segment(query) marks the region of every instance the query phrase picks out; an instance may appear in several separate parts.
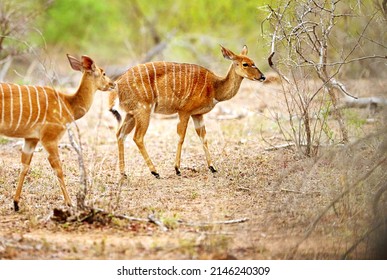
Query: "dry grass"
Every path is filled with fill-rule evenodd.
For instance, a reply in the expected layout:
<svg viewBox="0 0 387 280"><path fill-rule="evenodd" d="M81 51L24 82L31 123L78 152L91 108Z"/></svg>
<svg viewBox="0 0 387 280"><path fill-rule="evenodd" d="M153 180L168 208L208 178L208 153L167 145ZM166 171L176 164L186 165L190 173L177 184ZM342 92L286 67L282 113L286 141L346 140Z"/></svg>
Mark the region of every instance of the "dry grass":
<svg viewBox="0 0 387 280"><path fill-rule="evenodd" d="M266 151L267 147L285 142L271 116L274 111L286 115L281 104L281 95L277 87L245 81L240 92L232 101L221 104L206 117L207 131L214 162L219 171L214 176L207 169L201 145L190 122L183 150L181 178L175 175L173 165L177 142L176 127L177 119L154 117L146 136L146 144L162 178L158 180L151 175L132 140L126 141L126 155L128 179L119 184L115 135L115 121L107 110L107 98L99 92L92 109L78 124L81 130L85 161L91 187L88 191L87 204L117 214L145 218L152 213L170 229L166 233L154 224L112 218L109 223L56 223L50 219L53 209L63 205L60 189L43 152L36 152L32 162L32 167L23 189L20 212L15 213L11 207L19 167L20 147L15 140L1 139L0 154L0 259L290 259L339 259L370 229L373 221L372 202L381 182L386 181L385 164L375 169L372 174L331 207L316 224L308 237L304 240L305 235L313 222L336 197L355 184L374 166L380 154L382 140L380 136L370 137L345 148L341 147L324 151L315 159L306 158L289 149ZM69 192L74 201L79 187L79 170L74 149L63 147L60 151ZM377 132L383 120L380 112L373 124L363 123L350 132L353 139ZM354 259L371 257L372 239L367 238L345 257ZM216 224L212 222L232 220L248 217L245 223ZM352 110L355 117L365 120L364 111ZM386 197L381 197L381 207L386 205ZM70 143L66 134L61 143ZM211 223L206 225L188 225L205 222ZM380 88L387 88L384 81Z"/></svg>

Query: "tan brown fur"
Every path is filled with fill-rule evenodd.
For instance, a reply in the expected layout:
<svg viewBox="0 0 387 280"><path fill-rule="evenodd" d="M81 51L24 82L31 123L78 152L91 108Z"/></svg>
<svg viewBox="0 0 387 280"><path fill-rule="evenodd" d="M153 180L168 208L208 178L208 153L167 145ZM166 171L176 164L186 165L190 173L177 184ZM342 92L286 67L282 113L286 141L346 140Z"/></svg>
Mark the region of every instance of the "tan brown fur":
<svg viewBox="0 0 387 280"><path fill-rule="evenodd" d="M218 102L229 100L237 93L243 78L263 81L265 78L251 59L247 57L247 48L245 45L240 56L221 46L224 58L230 59L232 63L226 77L219 77L212 72L200 66L193 64L166 62L152 62L132 67L117 80L117 89L111 93L110 100L111 111L117 114L113 106L118 97L120 107L125 113L124 119L120 124L117 133L120 172L125 175L124 152L124 147L123 143L127 135L135 128L134 140L140 151L152 174L158 178L159 175L146 150L143 139L148 127L151 113L172 114L177 113L179 117L179 123L177 129L179 140L175 162L175 171L180 176L180 164L181 150L184 139L189 118L193 119L196 131L202 142L208 165L211 171L215 172L209 152L206 137L206 132L203 119L203 115L211 111Z"/></svg>
<svg viewBox="0 0 387 280"><path fill-rule="evenodd" d="M86 114L92 104L94 93L98 90L106 91L113 88L114 84L105 74L103 70L96 66L91 58L83 56L81 61L68 55L69 62L74 70L84 72L78 90L73 94L66 94L59 92L52 88L48 87L19 85L4 83L0 83L0 134L10 137L24 138L24 145L22 151L21 161L23 166L20 174L14 199L14 207L16 212L19 208L19 202L25 177L29 169L32 157L36 146L39 141L48 153L48 159L57 176L66 204L71 206L71 201L67 192L66 188L58 150L58 143L66 130L66 125L80 118Z"/></svg>

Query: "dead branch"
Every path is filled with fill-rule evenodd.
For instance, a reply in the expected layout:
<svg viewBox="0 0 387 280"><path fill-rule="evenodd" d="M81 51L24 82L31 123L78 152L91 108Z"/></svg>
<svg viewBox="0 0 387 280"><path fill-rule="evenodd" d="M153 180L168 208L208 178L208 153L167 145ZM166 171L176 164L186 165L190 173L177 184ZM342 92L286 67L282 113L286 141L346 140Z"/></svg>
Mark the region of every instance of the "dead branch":
<svg viewBox="0 0 387 280"><path fill-rule="evenodd" d="M111 222L113 218L125 220L132 222L139 222L152 223L156 225L164 232L169 230L167 226L165 226L163 222L157 219L153 213L148 215L147 219L143 218L129 216L116 214L108 212L102 209L95 208L84 206L83 209L75 209L73 208L64 210L58 208L54 208L53 215L50 215L50 219L56 222L62 223L86 222L91 224L94 223L107 224ZM248 218L242 218L240 219L230 220L209 222L195 223L185 222L179 221L178 223L181 225L197 227L224 224L230 224L241 223L245 222L249 220Z"/></svg>
<svg viewBox="0 0 387 280"><path fill-rule="evenodd" d="M191 222L187 222L179 221L179 224L189 226L193 226L197 227L214 225L227 224L231 224L242 223L250 220L248 219L250 218L242 218L240 219L229 220L223 221L205 222L195 223Z"/></svg>
<svg viewBox="0 0 387 280"><path fill-rule="evenodd" d="M333 66L349 64L354 62L358 62L363 60L374 59L387 59L387 55L369 55L371 56L366 56L352 59L339 62L337 62L327 63L326 66Z"/></svg>
<svg viewBox="0 0 387 280"><path fill-rule="evenodd" d="M149 222L149 219L135 217L123 215L114 215L115 218L127 220L133 222L133 221L136 222Z"/></svg>
<svg viewBox="0 0 387 280"><path fill-rule="evenodd" d="M148 214L148 220L153 223L159 226L160 229L165 232L168 231L168 228L159 220L155 218L154 214L150 214L149 216Z"/></svg>
<svg viewBox="0 0 387 280"><path fill-rule="evenodd" d="M67 127L69 138L71 145L77 153L80 172L80 180L81 186L76 196L77 198L77 206L80 210L85 208L85 200L87 192L87 180L86 169L84 164L80 134L78 126L75 124L77 130L79 145L75 140L74 134L69 125Z"/></svg>
<svg viewBox="0 0 387 280"><path fill-rule="evenodd" d="M138 63L142 64L150 61L156 56L160 54L167 48L170 41L172 40L173 36L176 32L172 30L171 34L168 34L165 39L159 42L149 50L142 56L144 57L140 59ZM115 66L111 65L106 68L106 72L109 77L111 77L111 79L116 80L131 67L132 67L134 63L131 64L126 66Z"/></svg>
<svg viewBox="0 0 387 280"><path fill-rule="evenodd" d="M295 146L295 143L291 142L292 143L287 143L274 146L273 146L266 148L265 147L265 151L271 151L287 148Z"/></svg>
<svg viewBox="0 0 387 280"><path fill-rule="evenodd" d="M150 61L156 56L161 53L167 48L169 43L173 38L176 33L176 30L172 30L171 32L167 34L163 40L159 42L147 52L140 62L142 64Z"/></svg>
<svg viewBox="0 0 387 280"><path fill-rule="evenodd" d="M289 84L290 84L290 80L284 75L280 72L280 71L275 65L272 60L275 54L275 52L273 51L268 58L268 63L271 68L283 79Z"/></svg>
<svg viewBox="0 0 387 280"><path fill-rule="evenodd" d="M293 193L305 195L320 195L321 193L316 191L312 192L305 192L294 190L282 188L281 187L280 191L288 193Z"/></svg>
<svg viewBox="0 0 387 280"><path fill-rule="evenodd" d="M285 149L296 146L297 145L293 142L291 142L287 143L278 145L270 145L272 146L264 149L266 151L272 151L276 150ZM306 143L298 143L297 146L300 147L306 147L310 146L315 148L322 147L330 147L333 145L325 145L320 143L317 145L309 145ZM337 144L338 147L341 144Z"/></svg>
<svg viewBox="0 0 387 280"><path fill-rule="evenodd" d="M335 79L331 79L331 83L334 88L338 89L343 93L348 96L354 99L358 99L359 98L349 93L346 88L345 85Z"/></svg>
<svg viewBox="0 0 387 280"><path fill-rule="evenodd" d="M365 98L359 98L355 99L349 98L344 99L344 104L338 109L343 108L370 108L375 107L373 108L387 106L387 99L379 97L369 97Z"/></svg>

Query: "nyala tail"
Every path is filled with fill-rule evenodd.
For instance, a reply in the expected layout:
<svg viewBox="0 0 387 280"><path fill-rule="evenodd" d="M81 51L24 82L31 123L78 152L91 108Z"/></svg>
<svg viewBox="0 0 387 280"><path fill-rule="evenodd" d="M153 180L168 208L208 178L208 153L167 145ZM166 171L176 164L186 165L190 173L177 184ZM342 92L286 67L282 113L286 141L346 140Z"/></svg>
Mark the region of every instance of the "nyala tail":
<svg viewBox="0 0 387 280"><path fill-rule="evenodd" d="M109 94L109 110L114 116L117 119L118 123L121 123L122 118L120 113L115 109L116 104L118 100L118 96L116 92L117 91L111 91Z"/></svg>

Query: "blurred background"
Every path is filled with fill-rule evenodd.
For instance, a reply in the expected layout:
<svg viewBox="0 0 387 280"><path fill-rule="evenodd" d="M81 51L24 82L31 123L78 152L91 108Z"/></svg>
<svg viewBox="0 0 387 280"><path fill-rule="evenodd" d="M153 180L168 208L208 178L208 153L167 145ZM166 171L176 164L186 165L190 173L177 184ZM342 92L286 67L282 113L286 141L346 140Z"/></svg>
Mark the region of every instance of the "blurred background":
<svg viewBox="0 0 387 280"><path fill-rule="evenodd" d="M265 15L259 11L265 1L248 0L243 2L231 0L213 1L198 0L194 1L184 1L168 0L164 1L118 0L105 1L83 0L38 0L34 1L16 0L5 0L0 2L0 67L1 71L0 80L24 79L27 83L33 74L35 81L52 74L54 64L56 73L69 71L65 54L81 55L86 54L92 57L102 66L110 65L106 71L114 72L121 68L125 69L131 65L152 60L163 60L199 63L206 67L216 68L216 63L222 62L227 69L229 63L224 63L219 47L220 43L237 52L241 50L244 44L248 45L252 56L264 62L269 50L262 36L261 23ZM36 77L36 70L43 64L45 69L42 77Z"/></svg>
<svg viewBox="0 0 387 280"><path fill-rule="evenodd" d="M161 189L156 181L148 180L149 172L139 164L133 168L133 162L144 163L133 141L128 141L130 156L130 172L134 172L134 192L122 192L116 181L117 156L114 130L116 123L106 104L107 95L97 94L88 116L77 122L84 140L85 153L94 187L92 194L100 208L141 216L148 215L151 209L174 221L181 217L203 220L245 215L256 217L241 227L238 234L219 235L217 226L208 239L200 237L187 242L181 236L169 235L182 249L170 258L205 258L217 256L219 251L245 258L288 258L296 253L292 248L297 240L296 248L310 236L310 240L295 258L385 258L387 223L387 113L387 42L387 0L146 0L0 0L0 82L76 87L81 74L70 69L66 53L79 57L86 53L111 76L116 76L135 64L160 60L195 63L204 66L220 75L225 75L230 63L222 57L219 43L238 53L246 43L250 56L269 79L271 69L268 64L268 56L275 50L274 63L289 82L274 76L263 83L244 81L238 95L232 101L220 104L207 116L211 146L224 173L211 179L201 169L202 150L194 129L188 129L186 141L188 172L195 180L182 180L186 186L169 176ZM32 171L35 181L35 196L26 196L26 219L14 218L21 223L15 227L15 219L1 224L12 237L16 228L26 229L26 221L30 220L30 229L42 228L36 217L48 217L47 211L58 198L50 178L52 171L44 161L45 169L39 167ZM169 172L176 142L175 120L155 118L147 136L164 174ZM0 169L0 177L7 202L13 192L15 167L20 165L9 152L9 140L0 138L2 166L13 166ZM51 246L46 235L42 247L53 258L69 251L76 251L76 258L84 258L83 253L104 251L106 237L102 238L103 249L79 249L88 242L81 242L73 249L58 246L57 241ZM67 167L67 178L71 187L77 185L79 180L73 151L63 148L61 152ZM173 253L168 244L164 250L155 249L153 243L123 252L147 257L153 253L157 259ZM8 246L9 258L18 258L19 247ZM9 203L0 203L0 215L9 216ZM59 248L60 253L51 254L51 248ZM52 199L41 200L42 193ZM134 201L119 204L114 201ZM359 98L355 101L348 92ZM86 239L90 240L88 227Z"/></svg>
<svg viewBox="0 0 387 280"><path fill-rule="evenodd" d="M220 53L219 43L238 53L245 44L249 47L249 54L264 72L268 71L267 58L270 53L270 44L273 31L267 19L271 13L269 7L275 9L289 1L249 0L221 0L217 1L199 0L192 1L172 0L157 1L125 0L96 1L91 0L1 0L0 5L0 81L4 81L44 83L45 78L55 83L58 77L70 72L65 54L69 53L78 56L86 54L92 57L110 73L118 72L134 64L153 60L164 60L197 63L213 70L220 68L220 73L224 73L228 67ZM371 16L384 7L386 1L366 0L350 0L338 5L343 14L349 15L335 25L335 38L340 50L352 46ZM385 52L386 47L379 42L385 42L385 20L382 13L378 12L362 41L362 48L357 48L353 55L361 56L365 54ZM380 61L361 61L347 68L344 74L354 78L379 76L384 74L380 69ZM340 52L330 54L339 56Z"/></svg>

